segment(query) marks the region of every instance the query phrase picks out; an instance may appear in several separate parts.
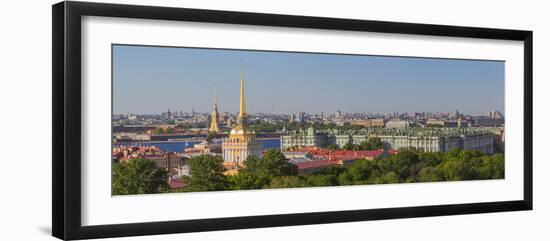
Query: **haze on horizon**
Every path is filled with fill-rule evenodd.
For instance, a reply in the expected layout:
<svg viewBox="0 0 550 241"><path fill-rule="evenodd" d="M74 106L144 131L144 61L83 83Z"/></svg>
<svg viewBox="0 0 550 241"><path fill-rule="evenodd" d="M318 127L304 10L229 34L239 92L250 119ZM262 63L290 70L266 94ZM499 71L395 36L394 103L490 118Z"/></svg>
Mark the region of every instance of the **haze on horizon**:
<svg viewBox="0 0 550 241"><path fill-rule="evenodd" d="M504 114L504 61L468 60L329 54L232 50L114 45L113 50L113 113L158 114L166 110L192 112L211 112L216 93L219 100L219 111L236 113L238 109L241 64L244 64L245 89L248 113L294 113L298 112L315 113L333 113L338 110L351 113L366 112L377 113L402 112L452 112L456 110L468 114L482 114L494 109Z"/></svg>

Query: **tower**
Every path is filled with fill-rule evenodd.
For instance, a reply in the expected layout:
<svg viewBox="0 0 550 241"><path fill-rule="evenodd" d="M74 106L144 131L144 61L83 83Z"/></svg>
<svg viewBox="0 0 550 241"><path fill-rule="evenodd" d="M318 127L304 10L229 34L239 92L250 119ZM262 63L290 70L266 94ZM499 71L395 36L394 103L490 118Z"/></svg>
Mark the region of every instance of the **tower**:
<svg viewBox="0 0 550 241"><path fill-rule="evenodd" d="M218 105L218 101L217 94L215 94L215 98L213 110L211 114L211 121L210 125L209 132L214 133L218 133L219 131L219 120Z"/></svg>
<svg viewBox="0 0 550 241"><path fill-rule="evenodd" d="M228 137L223 140L222 147L222 153L225 163L235 167L241 166L248 156L261 157L263 148L261 142L256 139L256 135L254 130L249 128L247 121L248 115L246 111L245 86L244 83L244 74L241 66L240 91L239 112L237 118L237 124L230 132Z"/></svg>
<svg viewBox="0 0 550 241"><path fill-rule="evenodd" d="M241 70L240 89L240 96L238 120L238 125L246 125L247 123L246 103L244 87L244 74L241 66Z"/></svg>
<svg viewBox="0 0 550 241"><path fill-rule="evenodd" d="M455 117L456 115L457 127L457 128L461 128L462 127L461 124L462 124L461 121L461 116L458 110L456 110Z"/></svg>

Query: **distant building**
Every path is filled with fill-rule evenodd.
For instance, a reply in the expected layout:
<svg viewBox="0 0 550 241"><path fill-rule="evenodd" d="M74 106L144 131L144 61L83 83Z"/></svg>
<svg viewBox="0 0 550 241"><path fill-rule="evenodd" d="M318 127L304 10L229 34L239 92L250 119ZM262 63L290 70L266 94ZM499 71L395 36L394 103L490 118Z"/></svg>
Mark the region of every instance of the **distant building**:
<svg viewBox="0 0 550 241"><path fill-rule="evenodd" d="M493 139L493 135L489 134L471 134L467 135L447 136L438 137L440 136L378 136L385 144L393 149L409 148L413 148L429 152L442 152L449 151L455 148L458 148L464 150L477 150L481 152L491 154L494 152Z"/></svg>
<svg viewBox="0 0 550 241"><path fill-rule="evenodd" d="M431 126L451 127L453 127L449 124L451 124L451 122L444 120L433 119L429 119L426 121L426 125Z"/></svg>
<svg viewBox="0 0 550 241"><path fill-rule="evenodd" d="M359 144L371 137L379 137L384 144L386 149L415 148L429 152L442 152L449 151L455 148L466 150L476 150L490 154L494 152L494 140L495 133L483 128L478 128L467 127L463 128L397 128L393 129L371 128L367 128L358 132L344 132L336 130L321 131L317 132L312 127L305 132L301 130L297 131L287 131L282 134L280 138L282 150L286 150L291 147L324 147L330 144L338 145L341 148L348 143Z"/></svg>
<svg viewBox="0 0 550 241"><path fill-rule="evenodd" d="M473 119L476 126L499 126L504 125L505 121L503 118L499 118L481 117L477 117Z"/></svg>
<svg viewBox="0 0 550 241"><path fill-rule="evenodd" d="M228 127L232 127L233 125L232 119L230 117L229 120L228 118L226 122Z"/></svg>
<svg viewBox="0 0 550 241"><path fill-rule="evenodd" d="M365 119L361 119L363 120L351 120L350 124L356 126L371 127L372 125L372 124L371 120Z"/></svg>
<svg viewBox="0 0 550 241"><path fill-rule="evenodd" d="M504 116L498 111L490 111L489 113L488 111L488 116L489 118L498 119L504 119Z"/></svg>
<svg viewBox="0 0 550 241"><path fill-rule="evenodd" d="M193 147L184 149L184 156L190 158L197 156L203 155L203 154L215 156L220 156L221 152L222 152L221 145L218 143L209 143L205 141L201 142L193 145Z"/></svg>
<svg viewBox="0 0 550 241"><path fill-rule="evenodd" d="M339 109L337 112L336 110L335 117L337 119L341 119L343 117L341 112Z"/></svg>
<svg viewBox="0 0 550 241"><path fill-rule="evenodd" d="M300 123L304 123L305 121L305 112L299 112L295 114L295 116L292 121L295 122Z"/></svg>
<svg viewBox="0 0 550 241"><path fill-rule="evenodd" d="M162 114L162 118L166 120L172 119L172 114L170 110L168 108L167 112L163 112Z"/></svg>
<svg viewBox="0 0 550 241"><path fill-rule="evenodd" d="M498 111L489 111L486 116L478 116L473 118L473 124L476 126L494 127L503 126L505 123L505 119L503 115Z"/></svg>
<svg viewBox="0 0 550 241"><path fill-rule="evenodd" d="M385 126L385 122L383 118L379 118L377 119L371 119L353 120L349 123L352 125L367 127L383 127Z"/></svg>
<svg viewBox="0 0 550 241"><path fill-rule="evenodd" d="M464 126L465 122L461 120L453 121L444 120L436 119L429 119L426 121L426 125L431 126L449 127L450 128L459 127L459 122L460 124L460 126Z"/></svg>
<svg viewBox="0 0 550 241"><path fill-rule="evenodd" d="M148 134L143 134L128 132L124 133L115 133L114 136L114 141L115 143L122 142L134 142L149 141L151 140L151 136Z"/></svg>
<svg viewBox="0 0 550 241"><path fill-rule="evenodd" d="M385 126L385 122L383 118L379 118L375 119L372 119L371 122L372 127L383 127Z"/></svg>
<svg viewBox="0 0 550 241"><path fill-rule="evenodd" d="M494 140L494 145L495 151L504 153L505 149L505 132L504 128L493 128L492 130L495 135Z"/></svg>
<svg viewBox="0 0 550 241"><path fill-rule="evenodd" d="M312 146L318 146L323 147L331 143L329 135L322 133L316 133L313 127L309 127L306 132L302 130L298 131L288 131L284 130L280 138L281 142L281 146L285 149L289 147Z"/></svg>
<svg viewBox="0 0 550 241"><path fill-rule="evenodd" d="M391 120L386 123L386 128L405 128L414 127L417 125L413 122L402 120Z"/></svg>

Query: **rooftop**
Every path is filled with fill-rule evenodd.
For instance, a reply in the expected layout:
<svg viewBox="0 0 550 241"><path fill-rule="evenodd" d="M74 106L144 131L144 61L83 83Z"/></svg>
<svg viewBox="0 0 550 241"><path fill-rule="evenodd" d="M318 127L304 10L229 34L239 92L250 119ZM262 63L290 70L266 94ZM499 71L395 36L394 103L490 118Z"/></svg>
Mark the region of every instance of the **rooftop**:
<svg viewBox="0 0 550 241"><path fill-rule="evenodd" d="M419 137L424 136L444 138L447 137L466 135L489 134L494 132L494 127L467 127L457 128L435 127L422 127L400 128L384 128L364 127L366 128L351 130L332 129L326 130L316 130L313 132L317 135L362 135L369 136L367 135L388 136L414 136ZM287 135L292 136L298 136L307 135L307 130L299 130L297 131L287 131Z"/></svg>
<svg viewBox="0 0 550 241"><path fill-rule="evenodd" d="M321 168L333 166L337 166L339 164L326 159L320 159L322 160L317 160L306 162L297 163L296 165L298 168L298 170L304 170L308 169Z"/></svg>

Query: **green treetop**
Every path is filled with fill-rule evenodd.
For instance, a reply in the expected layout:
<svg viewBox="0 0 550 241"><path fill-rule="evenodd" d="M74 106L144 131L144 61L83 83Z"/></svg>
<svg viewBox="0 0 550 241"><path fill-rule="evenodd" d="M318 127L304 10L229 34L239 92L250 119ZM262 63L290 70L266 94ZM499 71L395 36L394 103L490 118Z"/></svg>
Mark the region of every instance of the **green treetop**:
<svg viewBox="0 0 550 241"><path fill-rule="evenodd" d="M223 159L218 156L204 155L200 155L192 158L188 161L190 169L191 177L186 177L184 181L187 185L187 191L217 191L224 190L228 188L228 182L227 178L224 174L225 168L223 165Z"/></svg>
<svg viewBox="0 0 550 241"><path fill-rule="evenodd" d="M131 159L130 161L117 163L112 166L112 195L141 194L158 193L168 188L168 176L169 174L167 170L157 168L155 161L144 159Z"/></svg>

